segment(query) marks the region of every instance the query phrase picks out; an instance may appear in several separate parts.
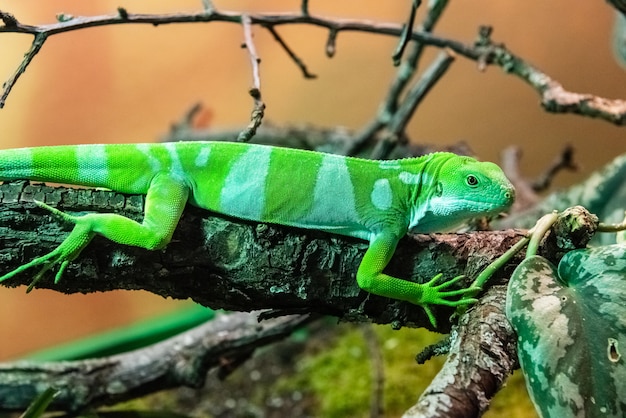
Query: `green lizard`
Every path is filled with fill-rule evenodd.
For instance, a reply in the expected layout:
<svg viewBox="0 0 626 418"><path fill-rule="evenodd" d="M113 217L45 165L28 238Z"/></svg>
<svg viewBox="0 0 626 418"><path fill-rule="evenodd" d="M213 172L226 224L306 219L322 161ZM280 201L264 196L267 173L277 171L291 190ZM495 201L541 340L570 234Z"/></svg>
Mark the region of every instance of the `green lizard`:
<svg viewBox="0 0 626 418"><path fill-rule="evenodd" d="M105 188L120 192L146 195L144 220L139 223L118 214L96 213L73 217L41 203L37 203L76 225L68 237L54 250L0 277L0 282L33 267L42 268L35 280L52 267L58 266L55 281L59 280L68 266L97 234L119 243L154 250L163 248L169 241L187 203L215 212L243 219L325 231L369 241L369 246L358 268L356 279L361 288L371 293L422 305L434 326L434 317L428 305L460 306L474 302L469 289L448 290L460 277L437 284L440 274L424 285L396 278L383 273L395 250L397 243L407 232L422 233L441 232L452 229L472 217L495 214L508 208L514 199L514 188L497 165L447 153L434 153L422 157L387 161L369 160L293 149L238 143L216 142L180 142L176 143L57 146L0 150L0 180L24 179Z"/></svg>

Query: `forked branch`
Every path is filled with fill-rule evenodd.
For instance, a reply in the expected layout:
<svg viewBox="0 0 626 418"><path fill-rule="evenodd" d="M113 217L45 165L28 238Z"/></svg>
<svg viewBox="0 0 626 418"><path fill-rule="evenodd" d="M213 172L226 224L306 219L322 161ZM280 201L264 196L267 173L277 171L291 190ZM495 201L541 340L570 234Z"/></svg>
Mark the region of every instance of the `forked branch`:
<svg viewBox="0 0 626 418"><path fill-rule="evenodd" d="M626 101L603 98L594 95L571 92L549 76L510 51L502 45L491 42L490 31L483 30L478 42L472 45L431 33L426 30L413 30L408 39L433 47L450 49L458 55L478 62L481 68L491 65L495 65L525 81L540 95L543 107L548 111L556 113L573 113L602 119L617 125L626 125ZM148 24L153 26L178 23L223 22L241 24L244 15L240 12L219 11L211 6L195 12L183 13L148 14L124 12L115 14L85 17L66 16L56 23L41 25L30 25L21 23L17 18L8 13L0 11L0 19L3 24L0 28L0 33L16 33L29 34L35 37L33 44L14 73L3 85L3 91L0 97L0 107L4 106L7 97L16 82L24 72L47 38L54 35L91 27L121 24ZM330 33L325 49L330 57L334 53L336 38L340 32L349 31L400 37L403 31L403 24L351 19L329 18L311 14L303 4L302 11L276 14L266 13L248 14L250 25L261 25L267 28L274 28L281 25L306 24L327 29Z"/></svg>

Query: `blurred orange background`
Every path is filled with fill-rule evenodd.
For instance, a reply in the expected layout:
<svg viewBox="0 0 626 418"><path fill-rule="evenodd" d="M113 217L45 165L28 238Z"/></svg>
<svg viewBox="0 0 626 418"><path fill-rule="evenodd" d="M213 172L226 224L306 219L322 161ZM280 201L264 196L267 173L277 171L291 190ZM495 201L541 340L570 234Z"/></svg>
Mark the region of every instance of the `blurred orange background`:
<svg viewBox="0 0 626 418"><path fill-rule="evenodd" d="M243 37L240 25L221 23L161 25L119 25L77 31L50 37L0 110L1 148L54 144L155 141L198 100L212 110L215 129L247 125L252 103L247 93L252 81L247 52L240 48ZM415 142L446 144L466 140L481 159L498 161L501 148L518 144L524 151L522 170L531 177L541 171L567 143L575 146L581 172L561 175L559 185L575 182L626 149L626 129L581 116L548 114L541 109L537 94L526 84L495 67L479 72L475 63L459 56L451 69L427 97L410 124L410 134ZM359 128L372 118L395 72L390 57L398 41L394 38L362 33L340 33L335 58L325 57L326 30L310 26L296 25L277 28L280 34L319 78L307 81L267 31L254 26L255 43L261 62L262 90L267 107L266 120L278 125L305 124ZM493 37L573 91L613 98L626 98L626 73L613 58L611 45L614 11L603 1L574 2L565 0L513 2L497 0L452 1L434 32L469 43L475 40L479 24L493 25ZM0 361L25 352L174 308L180 303L140 292L113 292L104 294L66 296L42 289L25 296L24 289L0 289ZM132 13L162 13L200 9L201 0L171 2L156 0L74 2L70 1L0 0L0 10L12 13L23 24L53 23L58 13L82 16L115 13L118 6L124 6ZM313 14L404 23L410 1L395 1L317 0L309 6ZM31 44L30 35L1 34L0 79L7 79ZM299 1L215 1L220 10L259 12L298 12ZM424 57L423 68L438 51L433 49Z"/></svg>

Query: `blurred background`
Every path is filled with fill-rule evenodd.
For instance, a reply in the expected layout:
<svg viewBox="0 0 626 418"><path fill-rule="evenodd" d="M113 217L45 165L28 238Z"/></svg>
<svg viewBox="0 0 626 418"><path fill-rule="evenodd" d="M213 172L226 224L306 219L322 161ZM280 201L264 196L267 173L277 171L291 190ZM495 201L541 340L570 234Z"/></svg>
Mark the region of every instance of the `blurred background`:
<svg viewBox="0 0 626 418"><path fill-rule="evenodd" d="M157 141L194 103L201 102L209 109L214 129L242 127L248 123L252 102L247 92L252 83L248 53L240 47L243 37L240 25L222 23L163 25L121 25L82 30L51 37L14 88L0 114L1 148L59 144ZM502 148L518 144L524 153L521 169L530 177L540 173L567 144L573 144L581 172L562 174L557 181L560 187L573 183L626 150L626 128L581 116L548 114L540 108L538 96L528 85L493 66L480 73L475 63L459 56L451 69L429 94L410 123L409 134L414 141L447 145L464 139L481 159L498 161ZM318 78L308 81L267 31L254 26L255 45L261 58L262 91L267 107L265 121L278 125L310 125L359 129L373 117L395 71L390 58L398 39L363 33L340 33L334 58L325 57L326 30L304 25L278 27L278 31ZM626 74L615 59L611 48L614 12L605 1L570 2L566 0L510 2L495 0L452 1L434 32L472 44L480 24L493 25L493 38L562 83L568 90L611 98L626 98ZM178 307L180 303L142 292L112 292L104 294L67 296L39 289L26 296L23 289L0 289L0 361L26 352ZM115 13L119 5L134 13L159 13L192 11L201 8L201 0L171 1L154 0L77 2L73 1L0 0L0 10L12 13L22 24L52 24L59 13L83 16ZM310 3L311 14L404 23L410 1L316 1ZM7 79L32 43L29 35L0 34L0 79ZM222 10L258 12L298 12L299 1L233 1L214 2ZM438 51L433 48L421 63L425 67Z"/></svg>

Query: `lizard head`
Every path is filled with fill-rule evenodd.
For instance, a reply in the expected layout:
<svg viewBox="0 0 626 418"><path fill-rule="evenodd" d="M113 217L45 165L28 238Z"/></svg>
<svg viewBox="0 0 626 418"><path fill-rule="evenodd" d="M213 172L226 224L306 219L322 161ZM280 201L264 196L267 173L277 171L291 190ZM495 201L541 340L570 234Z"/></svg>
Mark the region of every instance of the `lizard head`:
<svg viewBox="0 0 626 418"><path fill-rule="evenodd" d="M453 229L471 218L494 215L506 210L511 206L515 198L515 189L503 172L496 164L489 162L480 162L472 158L448 154L442 163L438 165L436 172L430 180L426 201L415 207L411 216L409 228L412 232L439 232Z"/></svg>

